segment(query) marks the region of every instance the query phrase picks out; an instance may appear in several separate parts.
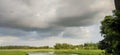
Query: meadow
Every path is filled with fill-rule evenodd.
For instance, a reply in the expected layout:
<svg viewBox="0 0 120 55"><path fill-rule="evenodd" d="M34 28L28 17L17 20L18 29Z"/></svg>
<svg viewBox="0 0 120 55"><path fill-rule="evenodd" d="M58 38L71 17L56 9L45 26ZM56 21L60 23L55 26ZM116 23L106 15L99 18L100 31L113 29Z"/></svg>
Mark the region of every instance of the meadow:
<svg viewBox="0 0 120 55"><path fill-rule="evenodd" d="M26 52L18 51L0 51L0 55L27 55L27 53Z"/></svg>
<svg viewBox="0 0 120 55"><path fill-rule="evenodd" d="M53 49L5 49L7 50L3 49L5 50L0 50L0 55L27 55L27 53L34 52L48 52L61 53L73 53L82 55L83 54L88 54L97 55L101 54L102 55L104 52L104 50L76 50L68 49L70 50L66 49L57 50Z"/></svg>

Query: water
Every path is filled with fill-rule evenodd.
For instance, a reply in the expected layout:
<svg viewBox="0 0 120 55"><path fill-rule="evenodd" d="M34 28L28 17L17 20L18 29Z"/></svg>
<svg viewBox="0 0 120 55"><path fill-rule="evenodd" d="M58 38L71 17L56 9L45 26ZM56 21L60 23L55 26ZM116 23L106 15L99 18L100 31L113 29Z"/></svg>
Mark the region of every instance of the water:
<svg viewBox="0 0 120 55"><path fill-rule="evenodd" d="M60 53L48 52L40 52L38 53L27 53L30 55L79 55L77 54L70 54L66 53L68 54L64 53Z"/></svg>

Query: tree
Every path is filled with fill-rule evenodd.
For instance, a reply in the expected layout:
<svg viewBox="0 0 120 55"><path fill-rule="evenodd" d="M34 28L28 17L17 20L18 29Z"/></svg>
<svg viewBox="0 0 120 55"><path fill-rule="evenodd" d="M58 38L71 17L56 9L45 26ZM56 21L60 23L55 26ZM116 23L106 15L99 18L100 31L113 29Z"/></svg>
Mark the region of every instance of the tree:
<svg viewBox="0 0 120 55"><path fill-rule="evenodd" d="M58 43L53 47L56 49L73 49L73 45L65 43L62 44Z"/></svg>
<svg viewBox="0 0 120 55"><path fill-rule="evenodd" d="M96 43L85 43L84 46L85 49L90 50L98 49L98 44Z"/></svg>
<svg viewBox="0 0 120 55"><path fill-rule="evenodd" d="M112 53L114 55L120 55L120 46L119 48L120 44L120 26L119 28L120 24L120 11L118 10L117 10L113 11L113 13L115 15L110 16L106 16L105 19L100 23L102 24L101 29L101 33L104 38L103 40L99 42L99 48L104 49L105 49L107 53Z"/></svg>

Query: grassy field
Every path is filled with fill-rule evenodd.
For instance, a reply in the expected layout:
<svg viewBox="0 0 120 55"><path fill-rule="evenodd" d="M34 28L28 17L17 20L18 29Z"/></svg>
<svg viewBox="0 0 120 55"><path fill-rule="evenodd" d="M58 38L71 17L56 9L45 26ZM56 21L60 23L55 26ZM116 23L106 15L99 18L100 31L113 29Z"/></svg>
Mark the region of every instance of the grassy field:
<svg viewBox="0 0 120 55"><path fill-rule="evenodd" d="M71 53L83 55L83 54L92 55L90 54L94 55L98 55L101 54L102 55L104 52L104 50L56 50L55 53Z"/></svg>
<svg viewBox="0 0 120 55"><path fill-rule="evenodd" d="M0 55L27 55L27 53L19 51L0 51Z"/></svg>
<svg viewBox="0 0 120 55"><path fill-rule="evenodd" d="M5 50L0 50L0 55L26 55L26 53L31 52L49 52L62 53L71 53L82 54L80 55L85 54L90 54L94 55L95 54L96 55L101 54L105 51L101 50L70 50L72 49L67 50L63 49L61 50L47 49L13 49L9 50L7 49Z"/></svg>

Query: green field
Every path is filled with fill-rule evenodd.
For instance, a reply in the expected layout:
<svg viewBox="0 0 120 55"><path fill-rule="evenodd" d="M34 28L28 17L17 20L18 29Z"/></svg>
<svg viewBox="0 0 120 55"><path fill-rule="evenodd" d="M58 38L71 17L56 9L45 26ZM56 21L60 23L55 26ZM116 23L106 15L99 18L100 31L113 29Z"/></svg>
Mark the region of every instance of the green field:
<svg viewBox="0 0 120 55"><path fill-rule="evenodd" d="M28 52L49 52L62 53L70 53L83 54L91 54L93 55L96 54L94 55L101 54L105 51L101 50L67 50L63 49L61 50L47 49L13 49L9 50L7 49L5 50L0 50L0 55L27 55Z"/></svg>
<svg viewBox="0 0 120 55"><path fill-rule="evenodd" d="M104 51L102 50L56 50L55 53L69 53L80 54L80 55L84 54L88 54L91 55L89 54L95 55L99 55L99 54L103 55Z"/></svg>
<svg viewBox="0 0 120 55"><path fill-rule="evenodd" d="M0 55L27 55L27 53L19 51L0 51Z"/></svg>

